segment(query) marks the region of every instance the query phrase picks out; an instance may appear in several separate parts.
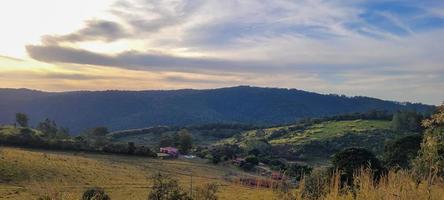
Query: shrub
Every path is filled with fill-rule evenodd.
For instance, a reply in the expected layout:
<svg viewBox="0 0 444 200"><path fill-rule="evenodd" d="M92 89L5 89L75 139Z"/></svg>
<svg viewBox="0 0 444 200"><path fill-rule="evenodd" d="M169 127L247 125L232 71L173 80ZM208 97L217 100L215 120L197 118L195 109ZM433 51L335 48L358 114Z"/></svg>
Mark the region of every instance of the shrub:
<svg viewBox="0 0 444 200"><path fill-rule="evenodd" d="M341 183L349 185L352 185L354 173L362 168L369 168L374 172L375 177L379 177L382 173L383 169L381 164L379 160L375 156L372 152L362 148L348 148L334 155L332 162L335 170L338 170L341 175Z"/></svg>
<svg viewBox="0 0 444 200"><path fill-rule="evenodd" d="M415 160L415 170L419 176L427 177L429 183L432 183L437 175L444 177L444 104L437 108L436 113L431 116L430 119L427 119L422 122L423 125L426 129L419 154L419 156Z"/></svg>
<svg viewBox="0 0 444 200"><path fill-rule="evenodd" d="M197 188L196 191L195 195L193 199L196 200L217 200L218 198L216 194L217 194L218 190L218 185L214 183L209 183L211 184L206 184L202 186Z"/></svg>
<svg viewBox="0 0 444 200"><path fill-rule="evenodd" d="M330 183L331 178L330 180L331 174L326 170L316 170L308 176L305 177L302 182L302 190L301 195L303 199L316 200L321 199L327 192L328 187Z"/></svg>
<svg viewBox="0 0 444 200"><path fill-rule="evenodd" d="M291 164L290 164L286 166L285 173L287 175L296 178L296 180L301 180L304 176L309 174L312 172L313 168L310 167L305 165Z"/></svg>
<svg viewBox="0 0 444 200"><path fill-rule="evenodd" d="M105 192L102 188L94 187L96 188L91 188L84 192L82 196L82 200L110 200L110 198Z"/></svg>
<svg viewBox="0 0 444 200"><path fill-rule="evenodd" d="M177 180L170 177L170 176L158 173L154 175L153 180L153 186L148 196L148 200L191 200L191 199L188 195L179 185Z"/></svg>
<svg viewBox="0 0 444 200"><path fill-rule="evenodd" d="M259 159L255 156L249 156L245 158L245 160L246 162L251 164L254 165L258 165L259 163Z"/></svg>
<svg viewBox="0 0 444 200"><path fill-rule="evenodd" d="M383 159L385 164L388 168L400 168L405 169L409 168L412 160L417 156L420 146L422 140L422 136L418 134L414 135L411 135L403 137L393 141L388 142L385 146L384 149Z"/></svg>

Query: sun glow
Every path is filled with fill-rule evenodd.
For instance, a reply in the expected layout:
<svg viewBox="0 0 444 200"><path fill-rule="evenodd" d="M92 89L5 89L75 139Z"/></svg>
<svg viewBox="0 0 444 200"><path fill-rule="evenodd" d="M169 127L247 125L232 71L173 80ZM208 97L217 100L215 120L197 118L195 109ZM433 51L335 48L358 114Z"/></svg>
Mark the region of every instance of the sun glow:
<svg viewBox="0 0 444 200"><path fill-rule="evenodd" d="M0 55L22 58L28 57L25 50L25 45L39 43L41 36L49 34L64 34L82 27L84 20L99 16L103 18L107 16L106 9L112 1L104 0L96 0L92 1L88 0L64 1L56 0L41 0L37 1L21 0L15 0L13 1L4 1L0 2L0 23L2 27L0 34Z"/></svg>

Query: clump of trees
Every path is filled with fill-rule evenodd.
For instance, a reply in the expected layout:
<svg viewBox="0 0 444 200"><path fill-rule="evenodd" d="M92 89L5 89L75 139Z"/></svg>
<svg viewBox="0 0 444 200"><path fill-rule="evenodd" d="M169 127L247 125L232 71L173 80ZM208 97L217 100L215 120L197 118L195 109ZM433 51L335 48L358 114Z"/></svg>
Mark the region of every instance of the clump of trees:
<svg viewBox="0 0 444 200"><path fill-rule="evenodd" d="M219 163L221 161L226 161L231 159L235 159L237 156L243 152L241 148L237 145L233 144L225 144L221 145L218 145L214 146L209 150L209 154L208 156L211 161L215 164Z"/></svg>
<svg viewBox="0 0 444 200"><path fill-rule="evenodd" d="M422 131L422 127L421 122L423 120L423 116L420 114L416 112L412 111L398 111L393 115L392 122L392 126L395 131L401 131L418 132Z"/></svg>
<svg viewBox="0 0 444 200"><path fill-rule="evenodd" d="M193 140L192 136L188 130L186 129L182 129L172 135L163 135L160 141L159 142L159 146L162 147L166 147L170 146L175 147L179 149L180 153L184 154L188 154L193 147Z"/></svg>
<svg viewBox="0 0 444 200"><path fill-rule="evenodd" d="M183 154L188 154L191 149L193 144L192 137L188 130L184 129L180 130L178 134L179 134L179 151Z"/></svg>
<svg viewBox="0 0 444 200"><path fill-rule="evenodd" d="M126 143L114 143L108 138L109 130L105 127L98 127L87 130L79 136L73 137L69 135L69 130L65 128L57 126L56 122L47 118L41 122L36 127L37 131L31 128L27 127L29 118L23 113L16 113L17 123L21 126L18 134L0 134L0 144L27 147L47 149L61 150L84 151L101 152L123 154L155 157L156 155L150 148L143 146L137 146L132 142Z"/></svg>
<svg viewBox="0 0 444 200"><path fill-rule="evenodd" d="M65 139L69 138L69 129L62 127L58 127L55 121L47 118L45 120L39 123L38 124L36 128L37 130L41 131L44 135L45 137L55 139Z"/></svg>

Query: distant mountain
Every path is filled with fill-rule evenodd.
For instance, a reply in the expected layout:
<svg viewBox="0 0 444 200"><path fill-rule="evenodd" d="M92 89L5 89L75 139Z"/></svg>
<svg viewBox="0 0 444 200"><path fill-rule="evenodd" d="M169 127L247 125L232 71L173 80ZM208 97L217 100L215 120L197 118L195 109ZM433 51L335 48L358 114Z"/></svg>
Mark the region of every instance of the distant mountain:
<svg viewBox="0 0 444 200"><path fill-rule="evenodd" d="M113 130L137 128L159 125L192 125L208 123L242 123L260 125L267 125L292 122L298 119L306 117L319 117L354 112L365 112L373 109L384 110L391 112L404 109L415 110L421 112L426 112L434 107L422 104L399 103L366 97L350 97L334 95L326 95L293 89L264 88L244 86L238 87L202 90L194 90L190 89L162 91L95 91L59 92L46 92L24 89L0 89L0 124L12 123L16 112L23 112L28 114L33 125L47 117L56 121L59 125L68 127L73 133L77 133L85 129L98 126L106 126Z"/></svg>

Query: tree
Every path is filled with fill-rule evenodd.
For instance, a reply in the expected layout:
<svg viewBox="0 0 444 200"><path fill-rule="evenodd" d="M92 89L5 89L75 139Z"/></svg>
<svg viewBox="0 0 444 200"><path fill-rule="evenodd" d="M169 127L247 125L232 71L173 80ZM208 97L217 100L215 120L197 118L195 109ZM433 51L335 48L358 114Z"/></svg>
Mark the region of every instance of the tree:
<svg viewBox="0 0 444 200"><path fill-rule="evenodd" d="M88 139L92 141L95 147L102 147L106 145L109 141L107 137L106 137L109 132L107 128L105 127L96 127L89 130L86 135L87 135Z"/></svg>
<svg viewBox="0 0 444 200"><path fill-rule="evenodd" d="M136 150L136 146L135 146L134 142L128 142L128 146L127 153L130 154L134 154Z"/></svg>
<svg viewBox="0 0 444 200"><path fill-rule="evenodd" d="M186 129L183 129L179 131L179 150L180 150L182 154L188 154L189 151L192 147L192 138L190 134Z"/></svg>
<svg viewBox="0 0 444 200"><path fill-rule="evenodd" d="M421 123L422 117L423 119L422 115L412 111L399 111L393 115L392 122L393 129L397 131L408 131L417 132L422 130Z"/></svg>
<svg viewBox="0 0 444 200"><path fill-rule="evenodd" d="M217 158L218 159L217 162L219 162L221 160L227 160L236 158L238 154L240 154L242 151L238 145L232 144L224 144L222 145L216 145L211 148L210 153L213 158Z"/></svg>
<svg viewBox="0 0 444 200"><path fill-rule="evenodd" d="M240 167L245 170L247 170L247 171L252 169L257 165L259 164L259 159L257 157L253 156L249 156L245 158L245 161L240 164Z"/></svg>
<svg viewBox="0 0 444 200"><path fill-rule="evenodd" d="M91 131L91 136L96 137L101 137L106 136L109 132L107 127L95 127L97 128L93 128Z"/></svg>
<svg viewBox="0 0 444 200"><path fill-rule="evenodd" d="M173 145L173 141L171 137L167 135L166 136L162 136L161 140L159 142L159 146L162 147L168 147Z"/></svg>
<svg viewBox="0 0 444 200"><path fill-rule="evenodd" d="M22 127L28 127L28 123L29 119L27 115L24 113L16 113L16 123L18 124Z"/></svg>
<svg viewBox="0 0 444 200"><path fill-rule="evenodd" d="M254 165L258 165L259 163L259 161L257 157L255 156L249 156L245 158L245 161Z"/></svg>
<svg viewBox="0 0 444 200"><path fill-rule="evenodd" d="M45 120L41 122L37 125L37 129L44 133L46 137L53 138L55 138L57 134L58 129L56 124L55 121L51 120L47 118Z"/></svg>
<svg viewBox="0 0 444 200"><path fill-rule="evenodd" d="M153 176L153 185L151 190L148 196L148 200L191 200L191 199L188 195L179 185L177 180L170 177L170 176L163 174L158 173Z"/></svg>
<svg viewBox="0 0 444 200"><path fill-rule="evenodd" d="M60 129L59 127L56 134L56 138L63 139L69 138L69 129L64 127L60 127Z"/></svg>
<svg viewBox="0 0 444 200"><path fill-rule="evenodd" d="M333 156L332 162L334 169L339 171L341 176L341 182L346 184L351 185L353 181L353 176L356 171L362 168L367 168L371 169L376 177L380 176L383 169L381 164L379 160L375 156L373 153L363 148L348 148L338 153Z"/></svg>
<svg viewBox="0 0 444 200"><path fill-rule="evenodd" d="M271 153L271 145L265 140L251 140L246 142L246 151L254 155L259 156L265 156Z"/></svg>
<svg viewBox="0 0 444 200"><path fill-rule="evenodd" d="M424 135L418 157L414 160L415 170L420 176L426 177L429 183L432 183L436 176L437 175L444 176L444 102L430 118L423 121L422 124L426 129Z"/></svg>
<svg viewBox="0 0 444 200"><path fill-rule="evenodd" d="M400 168L405 169L409 168L412 160L415 159L418 153L422 139L422 135L417 134L411 135L403 137L387 143L384 148L383 160L386 166L390 168Z"/></svg>

